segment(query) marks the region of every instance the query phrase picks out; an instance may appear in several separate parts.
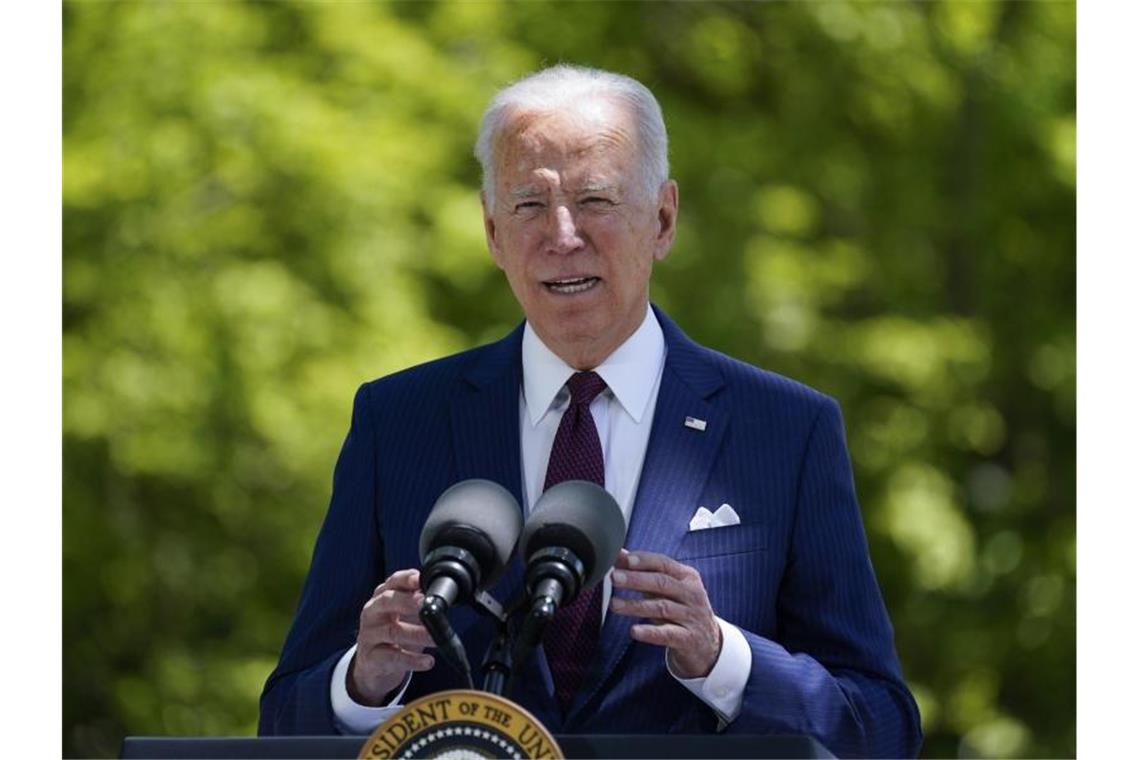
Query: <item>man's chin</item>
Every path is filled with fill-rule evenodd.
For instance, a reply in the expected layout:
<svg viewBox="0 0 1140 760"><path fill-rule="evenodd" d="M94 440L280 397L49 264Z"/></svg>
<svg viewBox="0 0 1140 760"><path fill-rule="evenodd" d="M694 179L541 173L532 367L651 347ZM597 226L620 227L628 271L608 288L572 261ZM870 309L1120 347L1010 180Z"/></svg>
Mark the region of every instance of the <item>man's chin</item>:
<svg viewBox="0 0 1140 760"><path fill-rule="evenodd" d="M593 314L585 313L567 313L546 321L543 325L534 325L536 330L545 342L569 346L576 345L589 345L605 338L605 321Z"/></svg>
<svg viewBox="0 0 1140 760"><path fill-rule="evenodd" d="M620 345L614 321L600 315L595 311L582 311L557 315L547 320L541 325L531 322L532 326L545 345L566 362L578 369L593 369Z"/></svg>

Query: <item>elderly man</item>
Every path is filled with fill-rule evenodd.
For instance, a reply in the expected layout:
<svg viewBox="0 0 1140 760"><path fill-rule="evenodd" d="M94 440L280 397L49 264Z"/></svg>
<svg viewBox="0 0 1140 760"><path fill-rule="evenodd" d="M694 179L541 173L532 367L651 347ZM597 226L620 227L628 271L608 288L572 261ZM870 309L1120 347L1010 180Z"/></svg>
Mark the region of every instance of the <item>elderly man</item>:
<svg viewBox="0 0 1140 760"><path fill-rule="evenodd" d="M261 733L369 732L399 703L461 683L426 650L432 642L415 615L421 601L416 538L437 496L453 482L478 476L499 482L528 510L545 488L566 479L592 479L612 493L628 520L627 548L603 585L558 613L534 658L520 665L518 700L556 733L715 732L812 734L838 754L899 756L917 753L921 740L917 710L900 674L888 618L870 565L837 404L807 387L725 357L691 342L648 298L651 267L669 253L677 227L678 189L668 177L666 134L658 103L644 85L618 74L561 65L531 75L499 93L487 109L475 151L484 169L483 206L487 245L525 313L525 323L501 341L367 383L357 392L351 427L337 464L332 498L293 627L261 700ZM469 653L484 653L494 632L490 621L462 608L451 615ZM517 560L492 592L505 601L523 582Z"/></svg>

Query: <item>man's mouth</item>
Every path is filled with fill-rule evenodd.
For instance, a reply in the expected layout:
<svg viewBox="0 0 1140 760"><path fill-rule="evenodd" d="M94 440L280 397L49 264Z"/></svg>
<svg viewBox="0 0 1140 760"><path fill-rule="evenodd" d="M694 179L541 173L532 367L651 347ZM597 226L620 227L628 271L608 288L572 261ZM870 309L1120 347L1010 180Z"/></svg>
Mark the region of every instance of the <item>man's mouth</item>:
<svg viewBox="0 0 1140 760"><path fill-rule="evenodd" d="M600 280L600 278L594 277L579 277L575 278L568 278L546 281L542 284L550 291L561 294L578 294L589 290L595 286Z"/></svg>

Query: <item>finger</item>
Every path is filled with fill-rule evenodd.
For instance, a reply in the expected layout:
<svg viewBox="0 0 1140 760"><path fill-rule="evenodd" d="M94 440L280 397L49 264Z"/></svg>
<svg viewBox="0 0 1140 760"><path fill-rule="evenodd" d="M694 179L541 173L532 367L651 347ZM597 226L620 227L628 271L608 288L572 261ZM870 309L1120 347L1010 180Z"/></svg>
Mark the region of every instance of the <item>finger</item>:
<svg viewBox="0 0 1140 760"><path fill-rule="evenodd" d="M422 648L433 644L432 640L426 629L418 620L388 616L377 617L373 616L366 618L362 616L362 624L357 635L358 641L364 642L368 644L393 644L401 646Z"/></svg>
<svg viewBox="0 0 1140 760"><path fill-rule="evenodd" d="M696 571L691 567L662 554L642 551L619 553L618 565L633 570L664 573L679 580L687 580L693 577Z"/></svg>
<svg viewBox="0 0 1140 760"><path fill-rule="evenodd" d="M628 616L684 624L695 620L697 616L696 611L690 607L671 600L659 597L635 599L616 597L611 598L611 608L615 613Z"/></svg>
<svg viewBox="0 0 1140 760"><path fill-rule="evenodd" d="M385 589L374 596L365 604L364 609L375 615L398 615L417 616L424 599L423 593Z"/></svg>
<svg viewBox="0 0 1140 760"><path fill-rule="evenodd" d="M402 591L419 591L420 570L416 569L403 569L393 573L374 589L373 597L386 589L390 589Z"/></svg>
<svg viewBox="0 0 1140 760"><path fill-rule="evenodd" d="M402 649L386 644L378 644L368 647L362 647L358 645L357 656L363 656L371 660L382 661L386 670L390 672L425 671L434 667L435 661L434 657L430 654Z"/></svg>
<svg viewBox="0 0 1140 760"><path fill-rule="evenodd" d="M625 570L615 570L612 575L612 580L615 587L637 591L654 596L659 596L685 603L691 603L697 600L694 591L679 580L669 575L659 572L648 572Z"/></svg>
<svg viewBox="0 0 1140 760"><path fill-rule="evenodd" d="M417 621L401 619L394 628L396 643L402 647L420 649L435 646L434 641L426 628Z"/></svg>
<svg viewBox="0 0 1140 760"><path fill-rule="evenodd" d="M360 631L358 635L358 640L371 644L391 644L406 648L422 649L433 645L433 641L425 628L417 622L402 620L391 620Z"/></svg>
<svg viewBox="0 0 1140 760"><path fill-rule="evenodd" d="M695 634L682 626L670 623L662 624L636 624L631 627L630 634L634 640L654 645L680 650L684 650L693 646Z"/></svg>

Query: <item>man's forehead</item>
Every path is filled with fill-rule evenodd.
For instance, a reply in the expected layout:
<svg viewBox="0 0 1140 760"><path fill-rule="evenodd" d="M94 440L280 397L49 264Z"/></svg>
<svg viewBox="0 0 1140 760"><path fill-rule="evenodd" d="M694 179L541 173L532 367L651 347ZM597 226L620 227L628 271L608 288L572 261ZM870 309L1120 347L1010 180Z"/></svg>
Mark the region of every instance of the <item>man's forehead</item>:
<svg viewBox="0 0 1140 760"><path fill-rule="evenodd" d="M636 138L636 129L627 108L621 104L598 98L592 98L580 103L553 108L518 110L509 115L500 134L499 147L513 153L521 152L539 154L554 150L575 157L587 157L593 154L632 146Z"/></svg>
<svg viewBox="0 0 1140 760"><path fill-rule="evenodd" d="M508 140L497 157L498 179L512 195L533 195L551 186L558 186L569 191L596 190L611 188L621 183L621 175L630 170L631 162L635 160L633 145L619 136L604 132L585 132L573 135L558 132L549 134L536 130L531 133L524 132L513 140Z"/></svg>
<svg viewBox="0 0 1140 760"><path fill-rule="evenodd" d="M554 153L582 159L632 148L633 136L621 123L579 121L575 120L546 120L535 122L508 132L505 136L508 152L538 156Z"/></svg>

